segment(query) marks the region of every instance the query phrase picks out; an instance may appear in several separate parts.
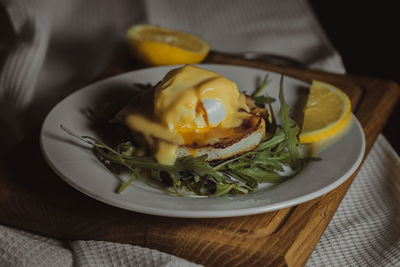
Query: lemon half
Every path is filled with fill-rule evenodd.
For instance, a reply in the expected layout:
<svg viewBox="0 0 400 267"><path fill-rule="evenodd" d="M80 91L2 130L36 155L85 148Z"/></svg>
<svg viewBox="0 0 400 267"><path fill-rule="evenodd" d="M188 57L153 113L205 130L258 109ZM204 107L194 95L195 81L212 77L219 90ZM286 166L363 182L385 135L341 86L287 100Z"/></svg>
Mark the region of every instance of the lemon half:
<svg viewBox="0 0 400 267"><path fill-rule="evenodd" d="M311 85L310 91L304 111L304 119L301 132L299 137L300 143L313 143L333 136L338 134L345 129L350 120L351 108L351 104L350 100L346 94L336 87L330 84L314 80Z"/></svg>
<svg viewBox="0 0 400 267"><path fill-rule="evenodd" d="M201 62L207 55L210 49L209 44L201 38L191 34L158 26L148 25L134 25L127 30L127 38L129 47L133 55L145 64L153 66L183 64L195 64Z"/></svg>

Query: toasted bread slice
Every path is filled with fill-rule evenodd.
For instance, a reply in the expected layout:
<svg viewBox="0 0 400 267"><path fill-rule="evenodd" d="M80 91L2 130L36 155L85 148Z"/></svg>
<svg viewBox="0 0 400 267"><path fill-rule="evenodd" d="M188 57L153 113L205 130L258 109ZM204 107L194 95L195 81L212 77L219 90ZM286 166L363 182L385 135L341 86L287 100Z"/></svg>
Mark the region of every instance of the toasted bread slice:
<svg viewBox="0 0 400 267"><path fill-rule="evenodd" d="M206 160L209 161L229 158L234 156L251 150L255 148L261 141L264 136L265 130L265 123L262 117L254 116L251 118L255 121L246 129L243 132L237 131L234 136L231 137L212 144L205 144L201 146L191 145L182 145L177 148L176 154L178 158L184 156L193 155L197 157L204 155L208 155Z"/></svg>

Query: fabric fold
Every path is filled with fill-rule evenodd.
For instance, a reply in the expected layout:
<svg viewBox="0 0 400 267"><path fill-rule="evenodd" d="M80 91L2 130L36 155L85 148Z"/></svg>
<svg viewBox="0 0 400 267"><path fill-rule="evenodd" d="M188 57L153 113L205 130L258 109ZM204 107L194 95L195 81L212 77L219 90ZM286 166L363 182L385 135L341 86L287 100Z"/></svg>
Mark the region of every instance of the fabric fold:
<svg viewBox="0 0 400 267"><path fill-rule="evenodd" d="M17 143L24 137L26 129L26 116L33 98L35 87L46 53L49 40L51 24L51 18L53 6L52 1L41 0L34 2L30 1L16 0L7 2L4 7L8 14L14 29L15 36L15 40L13 48L6 56L2 66L2 70L0 74L0 127L2 130L0 134L1 153L9 149Z"/></svg>

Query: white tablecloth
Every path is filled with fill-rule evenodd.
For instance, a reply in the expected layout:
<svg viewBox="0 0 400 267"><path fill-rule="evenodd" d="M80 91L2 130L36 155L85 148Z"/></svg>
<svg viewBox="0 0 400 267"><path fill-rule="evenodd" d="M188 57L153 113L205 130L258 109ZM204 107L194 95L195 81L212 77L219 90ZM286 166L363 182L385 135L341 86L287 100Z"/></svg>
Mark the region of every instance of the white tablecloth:
<svg viewBox="0 0 400 267"><path fill-rule="evenodd" d="M0 2L6 9L17 37L0 71L0 125L8 139L1 147L10 148L22 138L28 130L39 126L50 108L67 95L79 88L101 72L108 63L119 42L124 41L126 28L135 23L150 23L198 34L208 41L213 49L230 52L259 51L282 54L295 58L312 67L342 73L344 69L340 56L326 37L307 2L300 0L264 0L244 1L152 0L148 1L64 0L20 0L4 1ZM379 265L400 265L400 225L399 198L400 192L399 159L384 137L380 136L342 203L308 262L308 266ZM0 266L194 266L191 262L160 252L135 246L98 241L62 241L47 238L4 226L0 226Z"/></svg>

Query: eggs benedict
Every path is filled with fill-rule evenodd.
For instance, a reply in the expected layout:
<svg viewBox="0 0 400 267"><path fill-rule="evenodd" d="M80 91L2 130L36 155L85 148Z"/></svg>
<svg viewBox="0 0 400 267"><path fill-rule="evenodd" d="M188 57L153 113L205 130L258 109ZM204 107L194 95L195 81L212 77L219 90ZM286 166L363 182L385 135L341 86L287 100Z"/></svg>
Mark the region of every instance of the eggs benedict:
<svg viewBox="0 0 400 267"><path fill-rule="evenodd" d="M236 83L214 72L191 65L187 65L172 70L154 87L137 96L117 114L113 121L125 124L133 132L133 137L142 142L159 164L172 165L178 157L192 155L196 157L208 154L207 161L227 158L251 150L261 142L265 132L265 120L267 116L267 110L256 107L250 98L239 92Z"/></svg>

